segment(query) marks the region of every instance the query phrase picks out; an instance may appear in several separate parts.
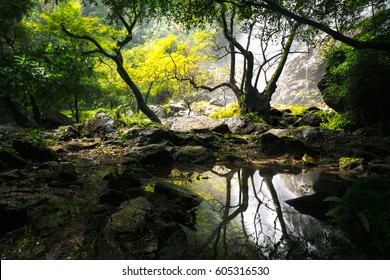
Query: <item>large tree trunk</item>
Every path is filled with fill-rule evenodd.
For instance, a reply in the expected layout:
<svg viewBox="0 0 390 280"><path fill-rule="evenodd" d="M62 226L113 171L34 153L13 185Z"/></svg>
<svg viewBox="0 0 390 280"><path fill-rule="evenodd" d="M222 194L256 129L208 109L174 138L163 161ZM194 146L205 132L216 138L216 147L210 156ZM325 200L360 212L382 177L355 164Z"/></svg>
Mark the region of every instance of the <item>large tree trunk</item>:
<svg viewBox="0 0 390 280"><path fill-rule="evenodd" d="M35 120L37 124L40 124L41 122L41 114L39 108L33 95L30 92L29 96L32 108L33 115L33 119Z"/></svg>
<svg viewBox="0 0 390 280"><path fill-rule="evenodd" d="M145 114L150 120L157 123L161 123L161 121L158 117L147 105L142 96L142 93L132 80L123 66L120 62L116 60L117 68L117 70L121 77L131 89L136 99L139 110Z"/></svg>

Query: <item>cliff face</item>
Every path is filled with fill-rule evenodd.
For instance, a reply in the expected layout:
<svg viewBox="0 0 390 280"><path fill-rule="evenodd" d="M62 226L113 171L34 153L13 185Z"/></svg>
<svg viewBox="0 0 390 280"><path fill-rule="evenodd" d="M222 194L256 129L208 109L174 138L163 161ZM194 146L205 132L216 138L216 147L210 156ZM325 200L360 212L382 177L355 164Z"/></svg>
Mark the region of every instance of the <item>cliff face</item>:
<svg viewBox="0 0 390 280"><path fill-rule="evenodd" d="M283 72L277 84L277 89L272 98L271 105L283 105L306 106L326 107L320 92L316 84L321 80L324 69L323 60L317 50L310 49L309 53L297 54L291 54Z"/></svg>

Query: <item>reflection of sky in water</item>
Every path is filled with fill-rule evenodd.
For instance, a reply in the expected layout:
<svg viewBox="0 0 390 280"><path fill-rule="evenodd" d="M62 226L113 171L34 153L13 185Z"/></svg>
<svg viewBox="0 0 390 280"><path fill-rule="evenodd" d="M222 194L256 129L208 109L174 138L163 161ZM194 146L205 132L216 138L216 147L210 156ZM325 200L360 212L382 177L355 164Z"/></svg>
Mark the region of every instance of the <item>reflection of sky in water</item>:
<svg viewBox="0 0 390 280"><path fill-rule="evenodd" d="M207 172L202 174L207 180L194 180L189 187L195 192L205 198L204 202L200 205L197 214L197 226L198 231L189 233L190 246L194 246L194 250L207 250L222 251L227 255L232 246L243 252L244 246L259 247L268 244L275 244L279 242L284 234L293 237L304 236L322 229L322 223L311 217L300 213L286 203L286 200L313 193L312 186L319 177L320 171L313 171L303 172L297 175L284 173L273 175L266 175L261 176L259 171L255 169L245 170L231 170L221 167L215 167L212 172ZM213 256L222 259L221 254ZM243 178L247 178L247 187ZM279 204L281 211L276 211ZM227 194L230 186L230 196ZM234 257L234 254L229 256Z"/></svg>

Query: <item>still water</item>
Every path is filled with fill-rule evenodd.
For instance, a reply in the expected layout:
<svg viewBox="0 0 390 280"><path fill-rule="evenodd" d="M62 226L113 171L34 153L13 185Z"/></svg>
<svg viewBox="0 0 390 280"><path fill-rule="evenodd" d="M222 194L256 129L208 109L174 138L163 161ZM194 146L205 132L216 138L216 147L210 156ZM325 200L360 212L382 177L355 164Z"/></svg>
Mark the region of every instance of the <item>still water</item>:
<svg viewBox="0 0 390 280"><path fill-rule="evenodd" d="M316 183L326 176L321 170L299 171L294 173L290 172L277 172L254 167L227 168L222 166L216 166L212 169L202 173L192 172L183 173L178 170L172 171L171 178L175 183L191 190L203 198L203 202L199 206L197 212L195 231L187 230L188 241L190 250L189 259L291 259L330 258L337 254L343 248L336 248L336 243L344 244L348 243L341 233L324 223L308 215L302 214L286 203L287 200L312 194L316 188Z"/></svg>

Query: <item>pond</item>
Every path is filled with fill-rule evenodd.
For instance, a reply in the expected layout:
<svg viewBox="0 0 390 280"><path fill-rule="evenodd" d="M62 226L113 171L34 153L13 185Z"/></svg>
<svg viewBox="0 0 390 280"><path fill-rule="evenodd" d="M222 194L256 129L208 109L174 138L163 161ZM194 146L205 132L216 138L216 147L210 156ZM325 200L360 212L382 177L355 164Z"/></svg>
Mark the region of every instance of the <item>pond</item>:
<svg viewBox="0 0 390 280"><path fill-rule="evenodd" d="M173 170L170 176L174 183L189 189L203 198L203 202L198 206L195 230L186 229L190 250L187 255L189 259L317 259L329 258L340 253L349 242L340 232L323 222L309 215L301 213L285 202L303 196L307 196L317 193L323 193L323 189L329 188L334 191L342 190L343 180L332 174L328 174L322 170L279 171L252 166L228 168L223 166L215 166L211 170L203 172L182 172L178 170ZM315 217L318 211L322 212L324 219L326 211L321 200L329 194L325 193L318 205L309 205L313 211ZM337 244L343 244L341 248Z"/></svg>

